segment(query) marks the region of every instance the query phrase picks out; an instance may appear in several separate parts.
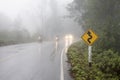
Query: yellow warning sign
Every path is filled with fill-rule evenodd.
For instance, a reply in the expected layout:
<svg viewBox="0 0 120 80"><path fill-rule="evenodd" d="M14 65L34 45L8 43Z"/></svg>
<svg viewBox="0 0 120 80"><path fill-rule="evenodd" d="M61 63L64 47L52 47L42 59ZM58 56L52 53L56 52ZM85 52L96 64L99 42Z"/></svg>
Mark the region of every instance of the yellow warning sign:
<svg viewBox="0 0 120 80"><path fill-rule="evenodd" d="M98 37L97 34L95 34L90 28L88 31L83 34L81 38L89 45L91 45L96 41Z"/></svg>

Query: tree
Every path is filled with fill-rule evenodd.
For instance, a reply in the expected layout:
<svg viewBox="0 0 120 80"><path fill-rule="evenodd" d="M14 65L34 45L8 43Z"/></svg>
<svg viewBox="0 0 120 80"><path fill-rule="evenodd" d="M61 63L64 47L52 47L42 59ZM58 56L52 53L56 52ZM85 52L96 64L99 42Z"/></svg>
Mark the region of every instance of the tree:
<svg viewBox="0 0 120 80"><path fill-rule="evenodd" d="M120 9L119 11L120 7L120 1L110 0L75 0L70 4L69 5L68 9L70 12L70 14L74 20L78 22L79 24L83 26L84 30L88 29L89 28L93 29L99 36L99 39L97 44L96 45L97 48L106 49L113 49L115 51L119 51L120 53L119 47L120 47L119 43L120 45L120 36L119 38L120 34L120 22L119 24L120 20Z"/></svg>

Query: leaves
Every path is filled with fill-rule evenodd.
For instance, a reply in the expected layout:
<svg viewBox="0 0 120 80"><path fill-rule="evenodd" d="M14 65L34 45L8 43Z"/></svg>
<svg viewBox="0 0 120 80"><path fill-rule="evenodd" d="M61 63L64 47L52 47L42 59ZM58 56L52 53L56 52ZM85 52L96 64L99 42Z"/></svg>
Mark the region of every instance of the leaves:
<svg viewBox="0 0 120 80"><path fill-rule="evenodd" d="M95 45L97 49L98 48L105 50L112 49L113 51L120 52L120 48L119 50L120 44L119 46L120 42L120 22L119 24L120 20L120 14L119 16L120 12L120 1L118 0L114 1L116 0L75 0L70 4L69 9L71 10L69 10L71 14L76 21L77 22L81 25L82 25L83 29L86 30L89 28L93 29L99 36L99 38ZM81 16L77 15L80 14L81 14Z"/></svg>
<svg viewBox="0 0 120 80"><path fill-rule="evenodd" d="M120 57L118 53L116 53L109 49L110 50L102 51L103 50L98 51L96 50L93 54L92 58L93 58L92 68L89 68L88 63L87 56L88 58L87 53L87 47L81 43L79 42L78 42L74 44L68 49L68 53L67 53L69 61L72 67L71 70L70 70L73 77L74 78L76 79L74 80L119 80L120 78Z"/></svg>

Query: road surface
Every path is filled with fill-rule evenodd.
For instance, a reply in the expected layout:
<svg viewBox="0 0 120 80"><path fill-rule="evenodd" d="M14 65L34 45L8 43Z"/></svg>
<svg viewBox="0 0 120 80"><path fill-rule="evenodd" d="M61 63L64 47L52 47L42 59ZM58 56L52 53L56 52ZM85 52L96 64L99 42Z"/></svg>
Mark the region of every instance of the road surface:
<svg viewBox="0 0 120 80"><path fill-rule="evenodd" d="M0 80L61 80L61 53L63 50L64 46L62 42L61 43L49 42L38 43L36 42L37 43L32 43L24 44L14 45L10 46L0 47Z"/></svg>

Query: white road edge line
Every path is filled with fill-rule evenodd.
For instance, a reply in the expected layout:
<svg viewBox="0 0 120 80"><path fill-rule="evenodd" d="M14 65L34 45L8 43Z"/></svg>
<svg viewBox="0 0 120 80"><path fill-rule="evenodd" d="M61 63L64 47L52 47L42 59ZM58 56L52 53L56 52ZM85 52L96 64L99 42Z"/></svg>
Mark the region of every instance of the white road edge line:
<svg viewBox="0 0 120 80"><path fill-rule="evenodd" d="M60 69L61 67L60 72L60 80L64 80L64 75L63 62L63 58L64 50L66 49L63 48L61 55L61 63L60 61L61 65Z"/></svg>

